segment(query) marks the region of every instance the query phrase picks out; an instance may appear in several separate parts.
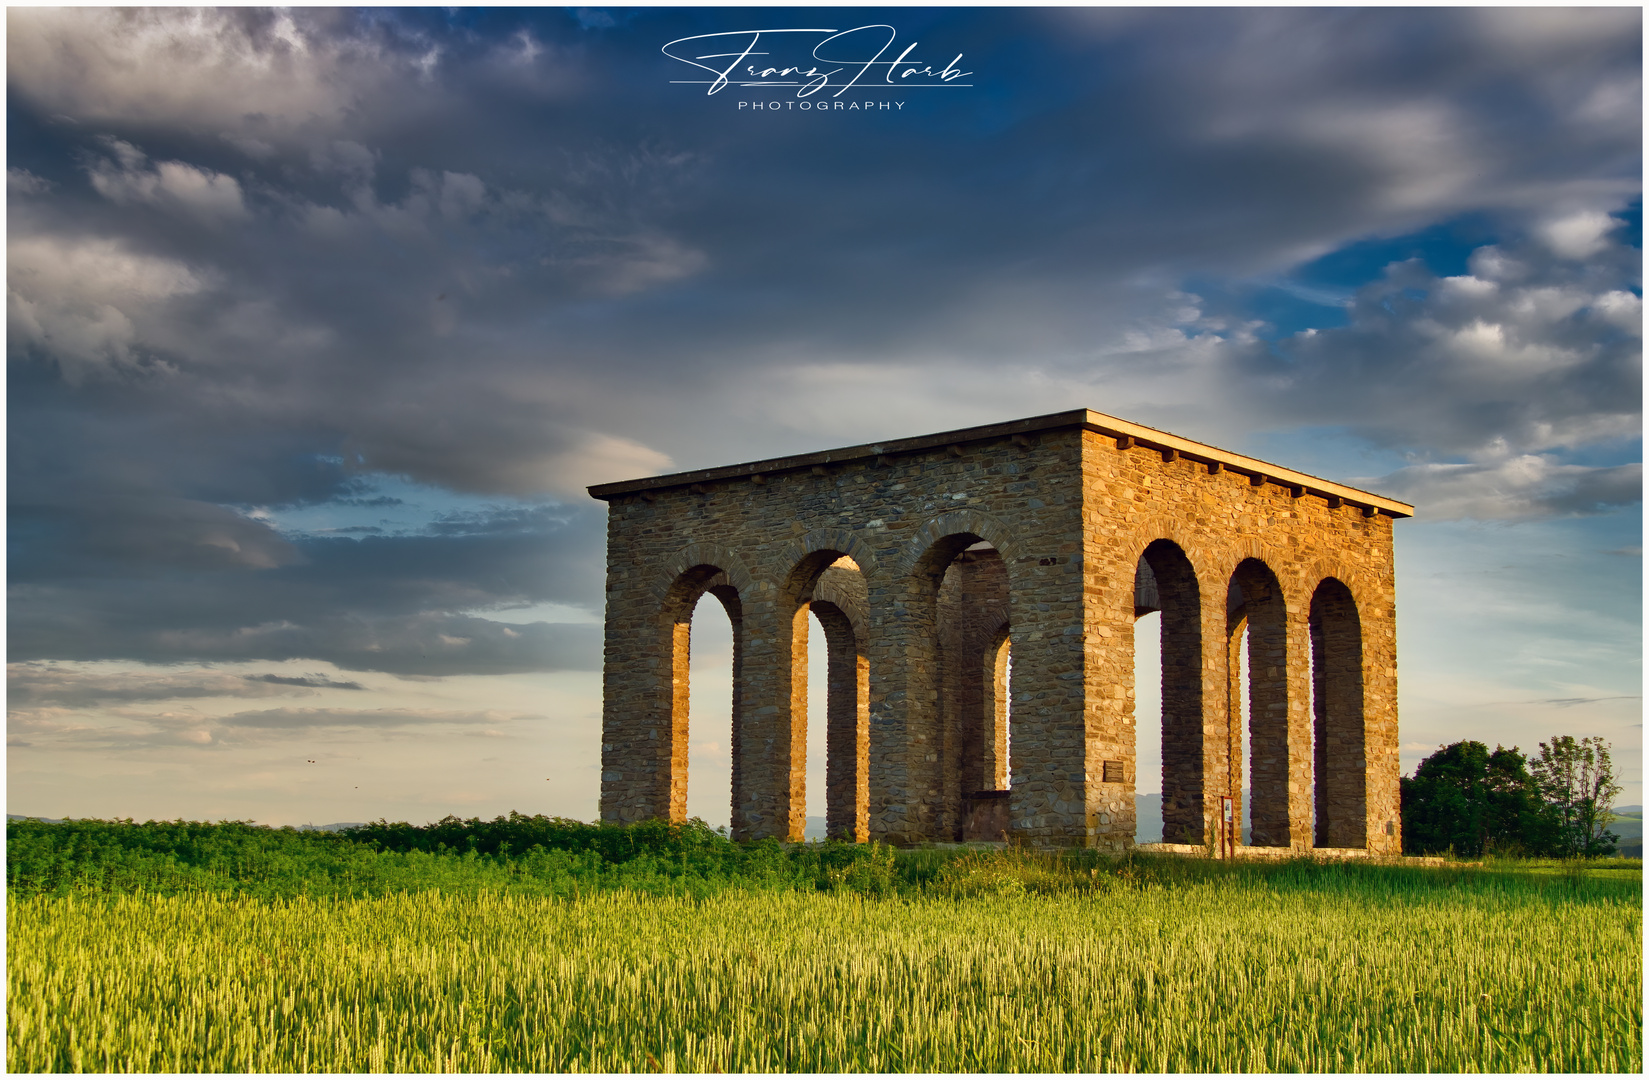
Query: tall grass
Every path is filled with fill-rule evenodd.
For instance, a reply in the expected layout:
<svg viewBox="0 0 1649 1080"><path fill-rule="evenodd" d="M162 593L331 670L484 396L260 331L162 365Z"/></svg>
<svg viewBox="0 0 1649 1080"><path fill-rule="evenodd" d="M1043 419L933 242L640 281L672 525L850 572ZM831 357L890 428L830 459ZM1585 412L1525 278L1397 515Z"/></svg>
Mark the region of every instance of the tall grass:
<svg viewBox="0 0 1649 1080"><path fill-rule="evenodd" d="M1061 860L1010 855L933 859L891 899L839 892L728 889L714 895L661 897L620 890L565 900L506 894L414 894L269 900L210 894L21 896L8 900L8 1064L13 1071L1328 1071L1636 1071L1641 1065L1641 898L1630 883L1359 867L1226 868L1165 860Z"/></svg>

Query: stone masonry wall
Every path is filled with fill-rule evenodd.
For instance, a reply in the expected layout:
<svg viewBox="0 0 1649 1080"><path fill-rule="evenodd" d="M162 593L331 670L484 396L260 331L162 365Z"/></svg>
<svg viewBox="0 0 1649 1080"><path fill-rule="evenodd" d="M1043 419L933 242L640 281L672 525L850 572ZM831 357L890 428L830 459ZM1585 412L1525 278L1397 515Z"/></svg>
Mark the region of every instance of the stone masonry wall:
<svg viewBox="0 0 1649 1080"><path fill-rule="evenodd" d="M1132 650L1111 647L1111 639L1131 636L1131 625L1120 614L1132 606L1131 588L1139 558L1154 540L1172 541L1194 568L1202 606L1202 660L1204 836L1212 829L1220 795L1234 795L1241 815L1241 752L1254 740L1241 723L1249 702L1230 709L1237 689L1228 615L1232 586L1245 560L1254 560L1277 584L1280 625L1266 657L1284 665L1260 664L1252 681L1268 711L1280 712L1276 735L1262 749L1284 787L1269 794L1279 804L1269 841L1278 846L1311 847L1312 737L1309 618L1312 595L1326 578L1343 582L1361 620L1366 802L1363 813L1368 846L1379 851L1400 851L1397 793L1399 771L1395 687L1395 610L1391 518L1270 481L1255 484L1252 476L1140 445L1119 448L1117 438L1086 431L1084 465L1088 500L1085 513L1091 604L1090 638L1101 665L1090 722L1094 746L1124 756L1127 779L1132 782ZM1131 830L1131 803L1105 786L1096 814L1129 817L1121 831ZM1101 820L1095 837L1102 847L1118 831ZM1252 612L1252 600L1237 608ZM1165 744L1165 759L1177 748Z"/></svg>
<svg viewBox="0 0 1649 1080"><path fill-rule="evenodd" d="M816 603L832 656L831 730L830 828L904 844L954 837L966 822L961 788L982 770L984 722L962 720L963 685L984 679L948 662L961 635L954 617L941 618L941 584L958 554L984 540L1006 585L1013 654L1011 837L1035 845L1126 849L1134 840L1133 628L1139 563L1147 548L1164 609L1165 795L1184 843L1204 840L1223 793L1239 796L1242 753L1258 739L1256 807L1265 799L1269 840L1282 846L1311 847L1313 800L1335 807L1329 831L1337 841L1360 831L1370 850L1399 851L1391 517L1408 508L1368 509L1353 492L1244 459L1097 414L1077 412L919 439L591 489L610 503L602 789L603 819L679 818L685 802L685 611L708 588L736 614L734 833L799 839L805 812L805 646L808 604ZM1256 685L1264 717L1258 729L1243 730L1248 708L1233 708L1232 627L1245 619L1269 625ZM1313 598L1328 578L1339 583L1319 595L1318 643L1331 638L1321 700L1313 709ZM857 565L863 598L828 582L844 555ZM1254 581L1254 594L1232 606L1235 580ZM1319 755L1342 765L1317 778Z"/></svg>

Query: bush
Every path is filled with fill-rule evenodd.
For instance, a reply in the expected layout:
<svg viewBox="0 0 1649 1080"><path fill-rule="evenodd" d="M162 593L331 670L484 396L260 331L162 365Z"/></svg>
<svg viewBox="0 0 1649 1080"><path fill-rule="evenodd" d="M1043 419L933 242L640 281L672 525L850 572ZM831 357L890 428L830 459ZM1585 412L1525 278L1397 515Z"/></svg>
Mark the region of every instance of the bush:
<svg viewBox="0 0 1649 1080"><path fill-rule="evenodd" d="M1400 780L1404 854L1434 854L1448 852L1474 858L1489 852L1517 855L1546 855L1554 852L1557 837L1552 820L1520 749L1498 747L1492 752L1481 742L1463 741L1443 747L1422 761L1412 776Z"/></svg>

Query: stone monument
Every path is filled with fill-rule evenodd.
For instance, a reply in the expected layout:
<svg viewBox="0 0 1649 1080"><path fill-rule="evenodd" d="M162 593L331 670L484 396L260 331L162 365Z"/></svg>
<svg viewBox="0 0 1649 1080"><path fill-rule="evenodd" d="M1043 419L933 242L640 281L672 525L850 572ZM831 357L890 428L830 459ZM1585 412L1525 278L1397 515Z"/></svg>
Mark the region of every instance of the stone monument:
<svg viewBox="0 0 1649 1080"><path fill-rule="evenodd" d="M731 825L734 837L800 840L804 825L808 623L816 615L827 643L826 776L827 826L833 835L905 845L991 833L1036 846L1127 850L1135 840L1134 622L1146 612L1161 611L1163 841L1221 845L1221 798L1234 798L1240 822L1247 756L1253 846L1401 852L1392 527L1412 506L1099 413L1078 410L913 438L596 486L589 493L609 504L601 816L615 823L686 816L689 623L705 592L723 604L734 628Z"/></svg>

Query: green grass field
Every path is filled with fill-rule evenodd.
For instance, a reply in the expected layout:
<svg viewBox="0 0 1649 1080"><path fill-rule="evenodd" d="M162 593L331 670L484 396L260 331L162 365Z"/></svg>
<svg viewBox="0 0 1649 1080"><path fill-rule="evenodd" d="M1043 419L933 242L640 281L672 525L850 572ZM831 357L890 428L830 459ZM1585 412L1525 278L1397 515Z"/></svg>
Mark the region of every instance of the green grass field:
<svg viewBox="0 0 1649 1080"><path fill-rule="evenodd" d="M105 889L14 890L8 901L8 1063L11 1071L1396 1071L1638 1071L1641 1065L1641 875L1612 868L1520 873L1513 866L1421 868L1300 862L1238 866L1164 857L1119 859L925 851L900 856L854 848L836 861L781 851L804 870L788 876L767 869L713 888L635 891L616 878L597 890L497 890L452 868L480 856L449 854L445 891L263 896L194 889L156 896Z"/></svg>

